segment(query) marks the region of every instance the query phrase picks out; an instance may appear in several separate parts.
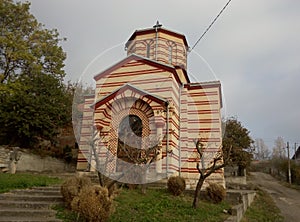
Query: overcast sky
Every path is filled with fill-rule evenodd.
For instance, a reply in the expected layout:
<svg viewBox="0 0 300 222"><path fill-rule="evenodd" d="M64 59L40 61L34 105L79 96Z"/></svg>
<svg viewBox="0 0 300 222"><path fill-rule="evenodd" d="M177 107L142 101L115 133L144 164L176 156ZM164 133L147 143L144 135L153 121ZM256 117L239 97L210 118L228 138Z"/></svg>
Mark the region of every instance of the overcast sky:
<svg viewBox="0 0 300 222"><path fill-rule="evenodd" d="M271 149L276 138L281 136L292 144L296 142L300 145L300 88L300 1L290 0L233 0L212 28L189 55L188 68L191 79L197 81L221 80L225 107L223 111L225 117L236 116L251 133L252 138L262 138ZM73 81L81 79L87 79L125 57L124 44L136 29L152 27L159 20L163 27L184 34L190 46L194 44L228 0L154 0L150 1L136 0L119 1L115 0L106 1L96 0L30 0L32 12L38 20L48 28L57 28L61 36L68 39L62 45L67 54L66 66L67 78Z"/></svg>

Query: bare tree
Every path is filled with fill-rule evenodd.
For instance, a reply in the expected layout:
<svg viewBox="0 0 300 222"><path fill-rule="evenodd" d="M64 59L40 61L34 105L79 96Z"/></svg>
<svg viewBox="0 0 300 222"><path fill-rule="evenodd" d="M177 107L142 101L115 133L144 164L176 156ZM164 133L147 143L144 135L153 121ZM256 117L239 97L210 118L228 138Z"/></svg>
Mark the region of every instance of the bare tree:
<svg viewBox="0 0 300 222"><path fill-rule="evenodd" d="M107 155L107 157L103 163L100 161L97 149L97 145L99 141L101 138L99 135L99 131L96 126L93 126L92 133L93 131L92 139L90 142L91 151L91 155L94 157L96 164L96 169L99 182L99 185L103 187L105 187L109 190L109 194L111 195L113 191L113 188L117 181L125 175L123 174L121 174L118 179L113 180L101 172L105 172L107 165L114 160L110 155Z"/></svg>
<svg viewBox="0 0 300 222"><path fill-rule="evenodd" d="M282 137L279 136L274 142L274 144L272 156L274 158L285 158L286 156L285 143Z"/></svg>
<svg viewBox="0 0 300 222"><path fill-rule="evenodd" d="M263 139L259 138L258 137L255 141L255 149L256 159L259 160L269 159L271 154L269 149L267 145L265 143Z"/></svg>
<svg viewBox="0 0 300 222"><path fill-rule="evenodd" d="M193 208L197 208L198 207L199 199L200 192L203 184L206 178L210 176L211 174L224 167L229 161L229 154L225 159L223 153L221 146L219 150L216 154L215 154L207 168L201 168L199 162L197 164L197 169L200 175L200 176L197 183L196 189L194 194L193 207ZM200 162L204 161L203 160L204 154L205 149L206 149L202 140L203 139L198 139L195 143L197 151L199 155ZM230 154L231 150L231 146L227 153Z"/></svg>

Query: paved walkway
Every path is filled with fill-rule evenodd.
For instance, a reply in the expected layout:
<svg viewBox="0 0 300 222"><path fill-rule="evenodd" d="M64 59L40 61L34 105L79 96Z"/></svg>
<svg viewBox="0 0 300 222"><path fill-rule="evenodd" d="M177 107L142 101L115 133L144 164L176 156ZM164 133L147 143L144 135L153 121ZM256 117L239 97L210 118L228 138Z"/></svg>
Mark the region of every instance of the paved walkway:
<svg viewBox="0 0 300 222"><path fill-rule="evenodd" d="M259 186L270 194L274 200L277 206L281 211L282 215L283 215L286 222L299 222L300 220L300 191L298 190L292 189L282 185L273 177L271 175L259 172L251 172L252 177L251 182L258 185Z"/></svg>

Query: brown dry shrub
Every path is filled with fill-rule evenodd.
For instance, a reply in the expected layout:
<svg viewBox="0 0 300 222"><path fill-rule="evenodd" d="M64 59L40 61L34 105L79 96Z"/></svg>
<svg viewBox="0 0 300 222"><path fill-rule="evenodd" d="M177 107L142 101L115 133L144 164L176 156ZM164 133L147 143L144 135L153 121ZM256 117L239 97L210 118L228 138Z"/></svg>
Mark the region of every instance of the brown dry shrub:
<svg viewBox="0 0 300 222"><path fill-rule="evenodd" d="M92 186L84 187L81 191L79 195L73 199L71 206L73 211L76 211L86 219L90 222L94 222L95 221L100 222L104 222L108 220L109 216L113 213L114 209L113 204L113 200L112 196L109 196L109 193L106 187L102 187L97 185Z"/></svg>
<svg viewBox="0 0 300 222"><path fill-rule="evenodd" d="M226 194L226 190L223 186L216 183L209 183L209 185L206 189L206 193L207 197L215 203L218 203L222 202L225 198Z"/></svg>
<svg viewBox="0 0 300 222"><path fill-rule="evenodd" d="M173 176L168 179L167 185L168 189L173 195L177 196L181 194L185 189L186 188L186 184L185 179L179 176Z"/></svg>
<svg viewBox="0 0 300 222"><path fill-rule="evenodd" d="M69 209L71 207L71 203L74 198L74 197L78 196L82 188L86 186L91 186L92 184L91 179L87 177L82 176L84 177L75 176L75 177L68 178L61 186L61 193L66 204Z"/></svg>

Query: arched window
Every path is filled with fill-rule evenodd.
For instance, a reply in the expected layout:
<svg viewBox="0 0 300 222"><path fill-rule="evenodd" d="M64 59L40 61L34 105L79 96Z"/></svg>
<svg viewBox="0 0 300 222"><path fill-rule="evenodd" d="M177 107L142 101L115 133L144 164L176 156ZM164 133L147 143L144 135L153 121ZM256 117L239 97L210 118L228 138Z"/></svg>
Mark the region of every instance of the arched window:
<svg viewBox="0 0 300 222"><path fill-rule="evenodd" d="M119 126L118 133L119 139L123 140L124 141L128 136L141 137L142 135L142 122L140 118L138 116L134 115L128 115L122 120Z"/></svg>
<svg viewBox="0 0 300 222"><path fill-rule="evenodd" d="M118 134L118 144L117 155L118 159L117 168L117 172L123 171L126 166L126 161L127 163L131 163L133 162L132 158L136 158L135 157L139 152L141 148L142 142L142 134L143 128L142 121L138 116L134 115L129 115L124 118L123 119L119 125Z"/></svg>

